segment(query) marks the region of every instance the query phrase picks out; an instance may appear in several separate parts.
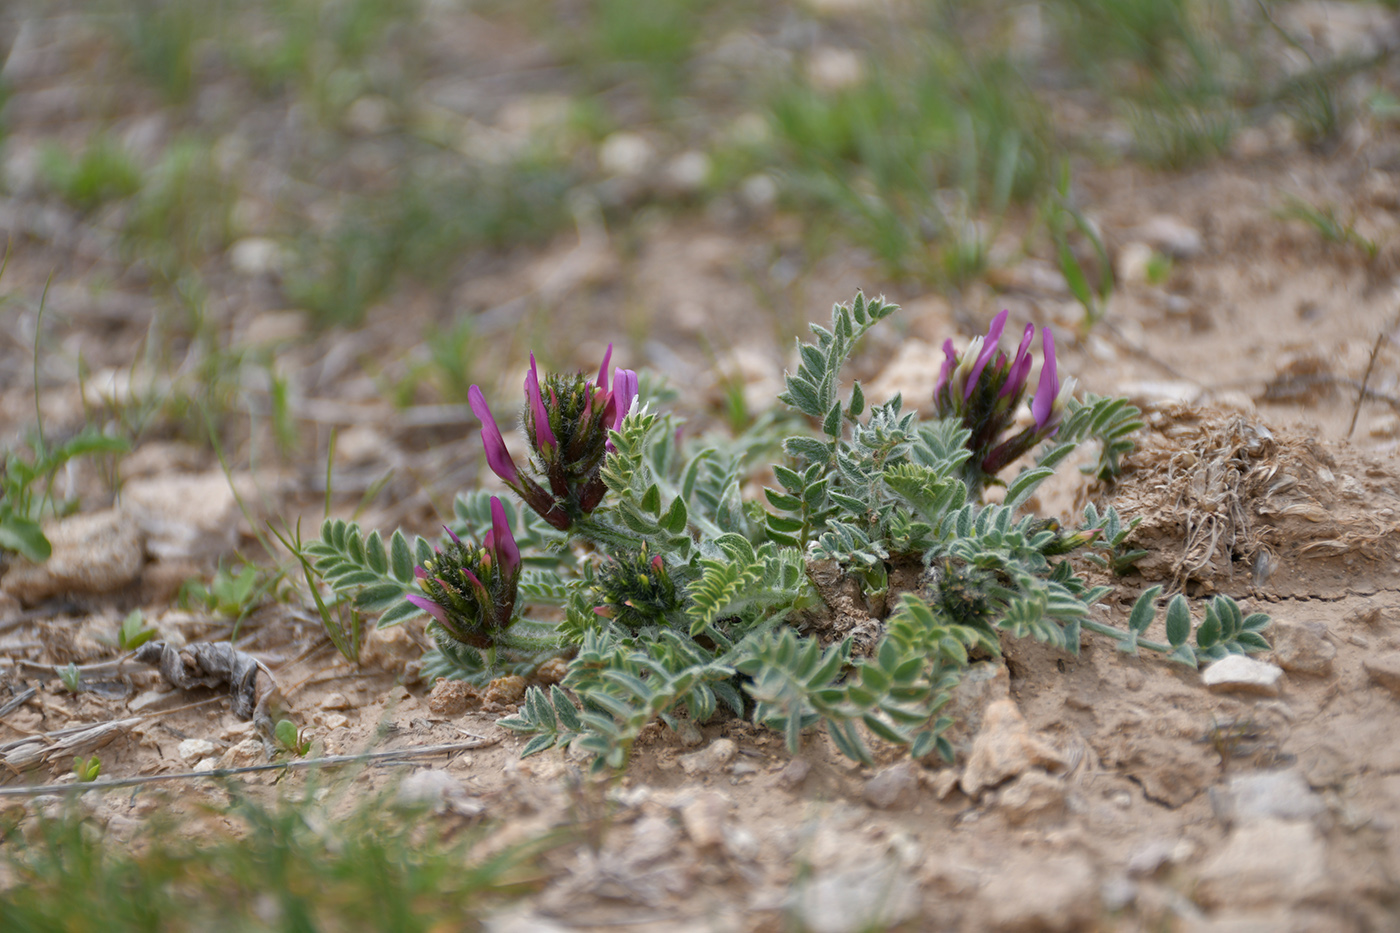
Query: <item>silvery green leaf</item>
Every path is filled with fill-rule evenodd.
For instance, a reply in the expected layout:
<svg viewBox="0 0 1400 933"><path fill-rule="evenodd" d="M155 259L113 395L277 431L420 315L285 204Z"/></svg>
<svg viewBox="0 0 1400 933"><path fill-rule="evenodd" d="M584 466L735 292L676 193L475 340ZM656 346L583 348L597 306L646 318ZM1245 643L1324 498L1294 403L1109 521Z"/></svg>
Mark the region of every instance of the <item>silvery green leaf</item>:
<svg viewBox="0 0 1400 933"><path fill-rule="evenodd" d="M1166 617L1166 630L1168 641L1173 647L1180 648L1184 646L1191 630L1191 619L1185 598L1180 594L1174 595L1168 606Z"/></svg>

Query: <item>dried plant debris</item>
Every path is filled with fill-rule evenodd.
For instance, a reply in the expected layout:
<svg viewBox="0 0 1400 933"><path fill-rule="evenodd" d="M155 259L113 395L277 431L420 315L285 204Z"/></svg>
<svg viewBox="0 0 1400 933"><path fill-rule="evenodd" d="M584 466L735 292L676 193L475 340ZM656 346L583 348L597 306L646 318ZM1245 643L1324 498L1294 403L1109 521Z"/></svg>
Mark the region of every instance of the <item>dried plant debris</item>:
<svg viewBox="0 0 1400 933"><path fill-rule="evenodd" d="M253 656L236 649L228 642L199 643L176 647L163 642L153 641L141 646L132 656L138 662L157 665L162 677L173 686L181 689L214 688L227 684L235 714L244 719L251 719L270 736L272 729L270 707L277 694L277 686L270 670Z"/></svg>
<svg viewBox="0 0 1400 933"><path fill-rule="evenodd" d="M1170 580L1175 587L1195 587L1202 591L1246 592L1252 588L1275 595L1307 595L1321 586L1345 587L1348 574L1338 574L1328 561L1365 559L1384 577L1397 575L1396 529L1400 524L1400 494L1386 470L1346 447L1331 448L1309 437L1274 431L1244 414L1184 404L1155 413L1111 500L1123 514L1142 518L1132 543L1150 552L1136 567L1149 580Z"/></svg>
<svg viewBox="0 0 1400 933"><path fill-rule="evenodd" d="M41 763L64 765L71 763L75 755L88 755L110 743L115 738L124 733L143 720L137 717L94 724L87 724L38 735L27 736L0 745L0 762L17 774L21 773Z"/></svg>

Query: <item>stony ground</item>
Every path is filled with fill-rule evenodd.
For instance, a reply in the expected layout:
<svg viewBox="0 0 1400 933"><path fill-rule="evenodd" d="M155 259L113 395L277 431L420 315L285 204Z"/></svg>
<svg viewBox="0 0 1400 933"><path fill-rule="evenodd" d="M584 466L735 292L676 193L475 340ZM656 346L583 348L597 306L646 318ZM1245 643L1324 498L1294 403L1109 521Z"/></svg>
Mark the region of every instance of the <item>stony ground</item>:
<svg viewBox="0 0 1400 933"><path fill-rule="evenodd" d="M769 405L789 361L788 318L819 320L858 285L880 292L881 271L860 252L842 251L792 272L802 241L796 220L764 206L656 216L636 244L584 224L538 248L492 254L442 298L406 287L355 330L316 331L285 305L259 237L238 239L204 283L207 319L238 353L228 405L256 426L228 432L230 474L207 444L168 424L145 433L117 465L86 462L59 475L59 493L82 496L83 511L50 527L55 554L42 568L11 560L0 583L0 749L5 787L69 779L73 756L98 754L109 779L251 765L267 760L252 724L219 688L177 688L153 666L91 667L78 694L64 689L54 666L115 661L114 632L132 608L171 646L229 638L264 664L285 708L329 755L457 743L473 747L358 774L359 790L403 781L401 793L438 802L445 819L489 826L488 850L568 825L579 833L544 856L535 894L490 922L493 929L1176 931L1380 931L1400 928L1400 334L1395 274L1400 271L1400 131L1361 119L1325 154L1264 131L1242 136L1226 159L1184 174L1092 167L1078 175L1119 277L1107 318L1075 341L1080 311L1055 268L1039 257L1017 259L956 293L883 282L906 312L890 332L874 334L857 364L872 396L897 390L927 411L944 337L977 333L999 308L1064 333L1064 367L1089 391L1129 395L1150 417L1121 482L1111 491L1063 482L1032 503L1045 514L1073 515L1089 499L1144 519L1136 540L1152 553L1097 611L1119 625L1137 593L1158 581L1197 597L1224 592L1273 617L1273 651L1245 672L1198 672L1089 638L1077 658L1032 643L1006 642L1004 660L978 665L958 690L954 766L891 761L872 771L844 760L816 734L794 760L776 735L730 720L684 735L650 733L619 781L596 786L561 752L520 760L520 741L494 724L518 702L523 684L503 679L484 692L421 682L422 627L372 633L360 667L341 661L285 580L236 625L227 607L177 597L181 584L256 548L266 521L320 520L329 429L336 428L333 510L370 526L430 532L455 490L475 482L480 452L463 405L386 401L383 384L412 365L423 321L476 314L479 337L512 352L536 334L559 363L586 366L615 338L627 364L666 371L697 414L736 384L755 407ZM174 329L171 358L151 354L168 322L148 273L123 265L104 243L104 218L68 210L21 180L35 140L60 127L79 134L90 75L69 61L84 44L50 23L16 43L6 66L9 176L0 223L15 249L1 286L11 297L0 354L0 423L10 437L33 425L36 405L53 437L93 419L137 424L174 391L203 334L189 323ZM164 797L127 791L85 798L117 839ZM298 446L279 451L255 427L271 418L274 375L288 375ZM1279 212L1290 195L1333 205L1357 238L1327 239L1315 224ZM129 121L161 136L160 111L137 97ZM175 795L217 802L224 791L191 779ZM53 272L35 364L38 298ZM1148 274L1151 255L1172 259L1166 278Z"/></svg>

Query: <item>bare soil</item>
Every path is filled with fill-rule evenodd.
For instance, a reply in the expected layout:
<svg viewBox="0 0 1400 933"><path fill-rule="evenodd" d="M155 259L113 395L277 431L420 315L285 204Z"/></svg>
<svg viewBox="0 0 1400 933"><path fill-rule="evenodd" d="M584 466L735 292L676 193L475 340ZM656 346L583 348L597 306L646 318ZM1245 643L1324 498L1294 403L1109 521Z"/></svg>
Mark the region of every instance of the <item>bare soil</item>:
<svg viewBox="0 0 1400 933"><path fill-rule="evenodd" d="M1400 332L1396 295L1400 133L1365 124L1327 155L1282 142L1180 175L1087 166L1079 174L1089 209L1121 263L1164 216L1201 239L1180 249L1166 282L1151 286L1124 267L1104 324L1075 342L1079 307L1030 260L1015 261L997 283L945 296L884 282L907 312L888 333L874 335L856 367L872 384L927 403L943 337L977 333L1000 307L1064 334L1063 367L1089 392L1129 394L1150 417L1122 479L1112 490L1064 484L1040 496L1039 508L1068 518L1089 499L1142 519L1135 541L1151 553L1098 611L1120 626L1138 592L1157 582L1195 597L1228 593L1289 631L1279 684L1267 693L1207 689L1199 672L1088 636L1077 658L1033 643L1006 641L1004 664L981 668L964 692L958 763L863 768L840 757L819 734L791 761L780 737L732 720L702 726L692 743L658 728L612 786L591 785L562 751L519 760L521 741L494 724L518 702L521 683L498 683L485 693L426 685L415 676L426 637L413 625L373 635L361 668L340 660L306 610L273 601L242 622L236 645L268 665L285 711L311 731L318 755L483 740L478 749L358 774L366 790L438 768L460 789L444 818L488 823L492 849L565 825L582 833L546 856L540 889L496 929L846 930L870 923L936 930L1394 930L1400 927ZM244 514L211 452L175 436L147 440L121 463L123 494L112 495L91 466L63 478L93 512L110 503L139 529L142 558L135 574L99 594L64 585L23 589L17 565L0 582L0 705L34 687L34 696L0 716L0 744L76 726L118 723L84 747L60 746L50 765L0 774L4 787L69 778L73 754L100 754L103 776L117 778L266 762L251 722L236 716L223 690L174 690L153 670L121 669L72 696L48 670L117 658L107 639L133 607L172 644L228 637L231 620L174 605L178 584L240 549L253 554L255 522L320 516L328 427L339 427L335 512L351 515L361 493L392 467L395 475L359 518L365 526L429 531L454 490L475 482L479 455L470 417L458 407L391 408L373 380L411 359L422 323L478 313L494 356L522 356L523 334L539 334L558 363L589 366L607 341L643 329L624 361L666 371L698 412L724 377L743 379L755 400L772 399L789 353L790 321L825 318L831 302L882 289L878 267L856 252L808 261L795 281L779 262L803 247L794 218L696 213L655 217L640 244L624 249L601 231L491 257L445 300L405 288L358 332L311 333L279 304L274 282L221 267L209 276L210 312L222 334L264 348L293 379L302 444L293 456L260 453L236 435L231 453ZM0 226L16 244L3 289L27 302L8 316L0 359L0 425L9 438L33 423L33 306L55 269L39 368L40 408L53 435L81 426L96 378L159 379L137 362L160 311L149 284L94 246L93 222L22 191L0 199ZM973 796L958 785L987 703L1011 699L1045 754ZM41 94L68 86L63 71L37 72L11 89L11 149L50 130ZM1277 212L1289 193L1334 205L1379 247L1374 258ZM220 798L218 785L193 779L173 789L103 794L92 810L117 833L156 793L194 801ZM1240 779L1281 773L1300 779L1255 801ZM238 404L256 411L267 397L250 388Z"/></svg>

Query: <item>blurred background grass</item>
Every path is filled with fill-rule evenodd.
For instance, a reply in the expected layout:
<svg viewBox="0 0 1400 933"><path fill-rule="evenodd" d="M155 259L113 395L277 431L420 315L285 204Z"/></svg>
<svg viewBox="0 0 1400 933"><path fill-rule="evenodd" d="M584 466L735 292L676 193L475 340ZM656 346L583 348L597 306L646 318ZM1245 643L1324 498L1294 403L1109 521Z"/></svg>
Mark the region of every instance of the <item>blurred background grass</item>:
<svg viewBox="0 0 1400 933"><path fill-rule="evenodd" d="M833 256L869 271L867 291L959 293L1030 255L1058 264L1092 325L1113 282L1093 224L1081 212L1080 180L1124 163L1180 172L1232 154L1251 132L1327 152L1356 121L1391 122L1400 112L1386 43L1364 41L1380 7L1360 3L1290 4L1172 0L816 0L790 4L691 0L33 0L1 11L0 134L5 198L82 235L46 240L42 222L8 224L21 263L90 289L151 295L160 309L131 348L150 374L181 374L155 401L119 405L126 427L162 427L195 439L242 407L265 415L284 451L298 446L290 404L327 386L306 386L286 349L368 326L385 328L346 356L376 396L400 406L462 403L472 382L491 382L528 345L557 366L620 339L660 369L679 338L712 362L730 350L739 321L781 347L811 316L800 282ZM681 326L600 265L628 263L686 224L739 244L716 260L750 299L731 319ZM89 350L77 371L121 369L120 355ZM1330 49L1319 20L1361 38ZM27 294L41 275L19 269L10 283ZM721 387L716 405L733 413L733 396ZM286 315L264 335L267 311Z"/></svg>

